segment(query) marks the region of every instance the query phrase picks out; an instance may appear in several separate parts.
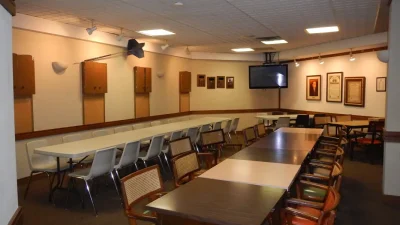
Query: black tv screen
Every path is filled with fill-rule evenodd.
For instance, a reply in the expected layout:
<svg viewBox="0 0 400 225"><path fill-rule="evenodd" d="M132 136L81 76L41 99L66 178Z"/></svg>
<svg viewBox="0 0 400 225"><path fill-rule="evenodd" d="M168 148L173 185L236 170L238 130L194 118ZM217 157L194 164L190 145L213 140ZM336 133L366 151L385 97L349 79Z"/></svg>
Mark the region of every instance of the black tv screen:
<svg viewBox="0 0 400 225"><path fill-rule="evenodd" d="M249 66L249 89L256 89L279 88L288 88L288 67L285 63L285 65L269 65L253 66Z"/></svg>

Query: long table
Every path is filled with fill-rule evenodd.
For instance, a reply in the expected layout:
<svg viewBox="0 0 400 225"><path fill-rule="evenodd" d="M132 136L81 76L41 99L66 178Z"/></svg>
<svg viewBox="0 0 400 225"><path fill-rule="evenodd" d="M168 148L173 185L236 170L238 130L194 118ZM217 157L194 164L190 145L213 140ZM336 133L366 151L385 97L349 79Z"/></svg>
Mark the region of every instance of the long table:
<svg viewBox="0 0 400 225"><path fill-rule="evenodd" d="M254 144L240 151L206 172L198 178L180 187L147 205L147 207L156 212L164 218L173 218L173 222L166 221L162 224L190 224L191 220L199 221L203 224L246 225L260 225L264 223L269 213L279 204L300 170L301 164L317 142L324 129L290 128L282 128L261 139Z"/></svg>
<svg viewBox="0 0 400 225"><path fill-rule="evenodd" d="M231 118L209 117L196 119L166 124L135 130L93 138L72 142L36 148L33 153L57 157L57 183L50 193L49 200L51 200L55 190L60 189L61 182L60 175L60 158L69 158L71 167L72 167L72 158L78 158L93 154L98 150L113 147L115 147L128 142L138 141L146 139L149 139L154 136L169 134L175 131L183 130L195 127L199 127L203 125L226 121Z"/></svg>
<svg viewBox="0 0 400 225"><path fill-rule="evenodd" d="M298 115L306 115L304 114L286 114L282 115L257 115L256 118L262 119L270 121L273 120L277 120L281 117L288 117L292 120L296 119ZM312 117L313 119L314 115L309 115L311 119Z"/></svg>

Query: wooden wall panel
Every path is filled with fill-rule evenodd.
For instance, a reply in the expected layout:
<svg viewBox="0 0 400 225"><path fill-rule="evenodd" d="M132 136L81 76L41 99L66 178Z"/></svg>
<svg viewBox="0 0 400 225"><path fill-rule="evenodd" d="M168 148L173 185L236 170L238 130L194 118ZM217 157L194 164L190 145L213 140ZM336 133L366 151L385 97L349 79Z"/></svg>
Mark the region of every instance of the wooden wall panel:
<svg viewBox="0 0 400 225"><path fill-rule="evenodd" d="M149 94L135 94L135 101L134 105L135 109L135 118L141 118L150 116L150 103Z"/></svg>
<svg viewBox="0 0 400 225"><path fill-rule="evenodd" d="M33 132L33 104L32 97L15 97L14 100L14 113L15 133L17 134L22 133Z"/></svg>
<svg viewBox="0 0 400 225"><path fill-rule="evenodd" d="M98 94L96 95L83 95L83 121L85 125L89 124L104 123L105 121L105 98L104 94Z"/></svg>
<svg viewBox="0 0 400 225"><path fill-rule="evenodd" d="M190 94L188 93L180 93L180 112L189 112L190 110Z"/></svg>

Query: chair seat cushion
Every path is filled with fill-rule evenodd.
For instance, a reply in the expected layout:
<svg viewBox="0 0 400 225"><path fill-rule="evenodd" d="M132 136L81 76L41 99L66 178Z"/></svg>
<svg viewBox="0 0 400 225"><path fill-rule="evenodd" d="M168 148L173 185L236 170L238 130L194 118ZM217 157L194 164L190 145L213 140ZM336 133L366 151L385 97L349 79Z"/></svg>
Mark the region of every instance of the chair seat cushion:
<svg viewBox="0 0 400 225"><path fill-rule="evenodd" d="M330 172L330 170L321 168L318 168L314 169L314 175L316 175L329 176ZM338 168L335 166L332 173L332 176L336 176L340 174L339 168Z"/></svg>
<svg viewBox="0 0 400 225"><path fill-rule="evenodd" d="M292 223L294 225L317 225L317 222L312 221L304 218L295 216L294 218L293 216ZM312 208L304 206L297 206L296 209L307 213L317 217L321 216L320 215L320 211L317 209Z"/></svg>
<svg viewBox="0 0 400 225"><path fill-rule="evenodd" d="M55 162L50 162L46 163L42 163L38 165L34 165L34 166L32 169L33 171L48 172L52 173L57 172L57 163ZM68 170L70 165L66 162L64 162L60 160L60 171Z"/></svg>
<svg viewBox="0 0 400 225"><path fill-rule="evenodd" d="M85 179L87 177L89 173L91 168L87 168L83 169L80 169L75 171L75 172L69 174L67 175L74 178L78 178Z"/></svg>
<svg viewBox="0 0 400 225"><path fill-rule="evenodd" d="M312 197L316 197L319 198L324 199L325 196L327 192L325 192L327 191L319 188L313 187L306 187L308 188L304 188L303 193L303 195Z"/></svg>
<svg viewBox="0 0 400 225"><path fill-rule="evenodd" d="M329 162L330 163L334 161L335 160L331 157L325 157L327 156L323 157L320 157L318 160L325 162Z"/></svg>
<svg viewBox="0 0 400 225"><path fill-rule="evenodd" d="M357 141L358 143L368 145L366 144L380 144L383 143L379 140L376 140L375 138L374 143L372 143L372 138L358 138Z"/></svg>

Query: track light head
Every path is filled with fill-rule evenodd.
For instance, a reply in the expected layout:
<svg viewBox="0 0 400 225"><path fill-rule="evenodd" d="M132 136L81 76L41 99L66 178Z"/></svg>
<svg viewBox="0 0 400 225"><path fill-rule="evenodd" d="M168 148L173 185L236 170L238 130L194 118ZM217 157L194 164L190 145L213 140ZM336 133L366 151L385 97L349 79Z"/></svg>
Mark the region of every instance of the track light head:
<svg viewBox="0 0 400 225"><path fill-rule="evenodd" d="M322 59L320 53L319 55L319 64L322 64L320 65L324 64L324 61Z"/></svg>
<svg viewBox="0 0 400 225"><path fill-rule="evenodd" d="M350 49L350 56L349 61L351 61L352 62L356 60L357 59L353 56L352 49Z"/></svg>
<svg viewBox="0 0 400 225"><path fill-rule="evenodd" d="M89 35L93 35L92 34L96 29L97 31L97 27L96 26L92 26L94 27L88 28L86 30Z"/></svg>
<svg viewBox="0 0 400 225"><path fill-rule="evenodd" d="M121 34L117 36L117 40L120 41L122 40L124 36L123 36L122 32Z"/></svg>
<svg viewBox="0 0 400 225"><path fill-rule="evenodd" d="M301 66L299 65L301 64L297 62L295 58L294 60L296 68L297 67Z"/></svg>

